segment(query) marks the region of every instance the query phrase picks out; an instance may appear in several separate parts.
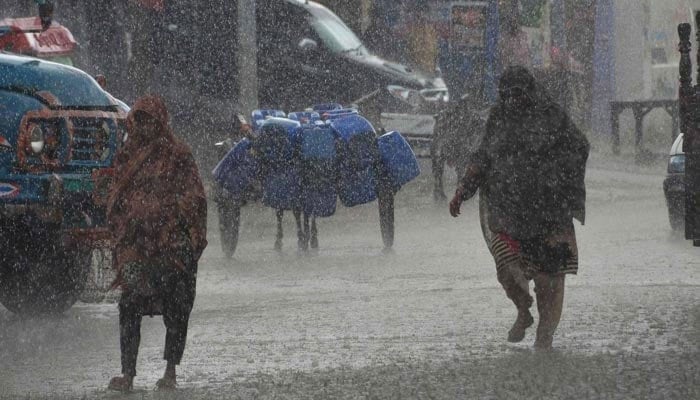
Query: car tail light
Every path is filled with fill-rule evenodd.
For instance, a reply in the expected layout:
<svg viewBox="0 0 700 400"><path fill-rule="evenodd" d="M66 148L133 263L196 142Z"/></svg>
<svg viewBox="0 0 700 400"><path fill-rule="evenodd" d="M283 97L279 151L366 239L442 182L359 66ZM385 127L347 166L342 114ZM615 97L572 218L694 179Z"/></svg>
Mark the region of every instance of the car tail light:
<svg viewBox="0 0 700 400"><path fill-rule="evenodd" d="M685 157L684 153L679 155L675 155L670 157L668 165L668 173L685 173Z"/></svg>

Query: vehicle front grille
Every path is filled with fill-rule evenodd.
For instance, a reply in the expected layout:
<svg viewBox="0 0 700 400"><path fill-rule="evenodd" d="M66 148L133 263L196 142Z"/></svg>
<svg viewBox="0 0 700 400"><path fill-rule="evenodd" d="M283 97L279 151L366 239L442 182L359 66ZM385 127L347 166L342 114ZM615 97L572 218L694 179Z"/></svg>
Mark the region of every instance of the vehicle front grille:
<svg viewBox="0 0 700 400"><path fill-rule="evenodd" d="M83 118L75 117L70 119L72 127L72 133L71 146L70 150L72 163L87 164L105 164L111 161L115 147L115 140L117 128L114 120L105 118Z"/></svg>

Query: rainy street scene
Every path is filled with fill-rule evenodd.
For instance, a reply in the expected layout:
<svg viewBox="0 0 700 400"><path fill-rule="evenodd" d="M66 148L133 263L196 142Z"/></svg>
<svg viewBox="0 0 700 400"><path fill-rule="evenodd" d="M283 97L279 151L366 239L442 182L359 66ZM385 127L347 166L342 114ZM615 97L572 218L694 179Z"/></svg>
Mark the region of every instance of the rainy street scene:
<svg viewBox="0 0 700 400"><path fill-rule="evenodd" d="M700 399L700 0L113 0L0 0L0 399Z"/></svg>

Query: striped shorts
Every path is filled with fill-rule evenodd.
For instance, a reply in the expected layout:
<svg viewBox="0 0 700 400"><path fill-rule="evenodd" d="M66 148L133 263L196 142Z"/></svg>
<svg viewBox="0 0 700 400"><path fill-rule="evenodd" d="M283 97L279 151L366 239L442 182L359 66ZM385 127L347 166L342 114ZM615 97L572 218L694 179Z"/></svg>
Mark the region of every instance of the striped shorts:
<svg viewBox="0 0 700 400"><path fill-rule="evenodd" d="M531 279L535 274L544 273L557 275L564 274L578 274L578 253L573 223L563 231L553 235L546 239L542 244L554 247L563 245L568 251L564 260L554 271L543 263L538 262L523 252L521 243L505 234L491 231L488 226L488 211L484 201L480 198L480 221L484 238L496 264L497 271L501 271L506 268L516 267L521 269L527 279Z"/></svg>

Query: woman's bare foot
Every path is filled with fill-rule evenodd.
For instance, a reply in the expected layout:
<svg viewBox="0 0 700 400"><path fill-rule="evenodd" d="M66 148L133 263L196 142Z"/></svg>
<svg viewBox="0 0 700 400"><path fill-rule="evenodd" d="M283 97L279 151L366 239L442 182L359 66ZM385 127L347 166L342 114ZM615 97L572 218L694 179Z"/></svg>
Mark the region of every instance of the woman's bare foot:
<svg viewBox="0 0 700 400"><path fill-rule="evenodd" d="M107 388L111 390L124 392L133 390L133 377L125 375L121 376L113 377L110 382Z"/></svg>
<svg viewBox="0 0 700 400"><path fill-rule="evenodd" d="M173 390L177 387L176 372L176 368L175 364L168 363L163 377L157 381L156 386L157 390Z"/></svg>
<svg viewBox="0 0 700 400"><path fill-rule="evenodd" d="M508 342L516 343L522 341L524 338L526 333L526 329L533 325L534 319L528 309L518 310L518 315L514 324L510 331L508 333Z"/></svg>
<svg viewBox="0 0 700 400"><path fill-rule="evenodd" d="M539 336L539 334L535 341L534 345L535 351L540 352L549 352L553 350L553 346L552 345L553 341L553 337L551 336Z"/></svg>
<svg viewBox="0 0 700 400"><path fill-rule="evenodd" d="M164 377L160 379L159 379L156 384L156 389L159 390L172 390L176 389L177 385L177 382L175 377Z"/></svg>

